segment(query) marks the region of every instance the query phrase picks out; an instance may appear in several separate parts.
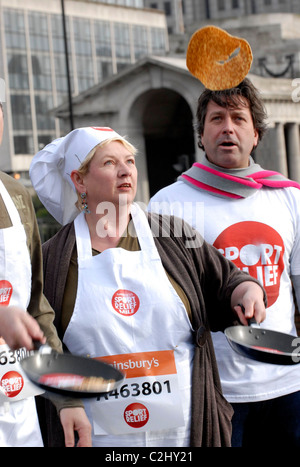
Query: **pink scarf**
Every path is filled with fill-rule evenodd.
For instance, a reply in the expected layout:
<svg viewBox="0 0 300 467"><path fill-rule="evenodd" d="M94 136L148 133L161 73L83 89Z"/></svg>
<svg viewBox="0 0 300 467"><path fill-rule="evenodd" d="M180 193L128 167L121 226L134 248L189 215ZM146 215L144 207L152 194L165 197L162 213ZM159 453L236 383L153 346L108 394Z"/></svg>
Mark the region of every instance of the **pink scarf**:
<svg viewBox="0 0 300 467"><path fill-rule="evenodd" d="M300 189L300 184L294 181L288 179L278 172L263 169L250 158L250 166L244 169L225 169L212 164L205 158L201 163L195 162L192 167L181 175L179 179L201 190L205 190L216 196L238 199L247 197L251 195L257 190L263 187L276 188L294 187Z"/></svg>

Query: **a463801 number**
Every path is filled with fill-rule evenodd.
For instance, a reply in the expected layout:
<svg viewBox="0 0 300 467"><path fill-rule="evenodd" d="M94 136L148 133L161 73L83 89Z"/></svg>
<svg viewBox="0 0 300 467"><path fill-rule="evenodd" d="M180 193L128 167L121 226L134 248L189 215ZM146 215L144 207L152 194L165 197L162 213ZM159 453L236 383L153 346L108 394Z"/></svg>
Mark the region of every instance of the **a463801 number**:
<svg viewBox="0 0 300 467"><path fill-rule="evenodd" d="M131 397L137 397L140 395L148 396L152 394L157 395L161 394L163 392L171 393L171 387L170 382L171 381L167 380L163 382L158 381L138 383L126 384L122 385L121 387L110 392L106 394L100 396L96 399L98 400L102 399L109 400L113 397L113 398L117 399L120 397L124 398Z"/></svg>

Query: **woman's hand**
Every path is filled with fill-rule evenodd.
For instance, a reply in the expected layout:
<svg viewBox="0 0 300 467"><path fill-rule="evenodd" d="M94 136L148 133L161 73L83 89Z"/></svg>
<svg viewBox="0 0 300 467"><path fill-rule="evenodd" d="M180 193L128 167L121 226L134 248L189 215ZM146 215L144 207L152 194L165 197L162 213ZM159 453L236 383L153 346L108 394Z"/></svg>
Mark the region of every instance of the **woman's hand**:
<svg viewBox="0 0 300 467"><path fill-rule="evenodd" d="M231 304L232 308L236 313L240 322L244 325L248 325L248 319L254 318L257 323L261 323L266 317L266 311L264 301L264 296L263 289L259 285L254 282L250 281L245 281L237 286L234 290L231 297Z"/></svg>
<svg viewBox="0 0 300 467"><path fill-rule="evenodd" d="M60 411L60 419L63 427L65 439L65 447L75 447L75 437L74 433L77 432L79 439L77 447L92 447L91 434L91 426L84 409L80 407L76 407L72 408L65 408Z"/></svg>

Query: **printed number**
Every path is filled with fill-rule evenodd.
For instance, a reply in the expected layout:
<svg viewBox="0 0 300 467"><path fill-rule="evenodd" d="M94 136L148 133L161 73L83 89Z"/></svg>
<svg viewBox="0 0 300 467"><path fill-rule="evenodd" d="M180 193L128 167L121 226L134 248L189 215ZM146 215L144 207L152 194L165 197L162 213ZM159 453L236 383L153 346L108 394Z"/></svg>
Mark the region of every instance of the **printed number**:
<svg viewBox="0 0 300 467"><path fill-rule="evenodd" d="M169 393L171 393L170 381L168 380L162 383L159 381L155 381L151 384L150 382L145 382L141 384L136 383L132 383L131 385L126 384L121 387L119 391L116 389L105 395L97 398L99 401L103 396L107 400L111 397L117 399L120 397L126 398L129 397L136 397L141 394L145 396L153 394L157 395L162 393L165 389Z"/></svg>
<svg viewBox="0 0 300 467"><path fill-rule="evenodd" d="M16 351L10 350L0 352L0 365L13 364L15 364L18 360L18 362L24 358L25 356L26 358L27 353L26 349L20 348L22 349L14 350Z"/></svg>

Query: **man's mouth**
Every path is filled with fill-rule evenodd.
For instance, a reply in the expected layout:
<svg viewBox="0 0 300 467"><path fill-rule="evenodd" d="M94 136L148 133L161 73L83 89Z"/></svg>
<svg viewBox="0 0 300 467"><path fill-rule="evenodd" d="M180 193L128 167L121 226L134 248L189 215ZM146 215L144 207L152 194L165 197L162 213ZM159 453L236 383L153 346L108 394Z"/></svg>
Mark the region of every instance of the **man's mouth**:
<svg viewBox="0 0 300 467"><path fill-rule="evenodd" d="M220 143L219 146L226 147L232 147L237 145L234 142L230 141L224 141Z"/></svg>
<svg viewBox="0 0 300 467"><path fill-rule="evenodd" d="M131 184L129 183L124 183L120 185L119 184L118 188L130 188L131 186Z"/></svg>
<svg viewBox="0 0 300 467"><path fill-rule="evenodd" d="M236 143L233 142L233 141L222 141L219 145L222 149L229 148L227 149L234 148L236 147Z"/></svg>

